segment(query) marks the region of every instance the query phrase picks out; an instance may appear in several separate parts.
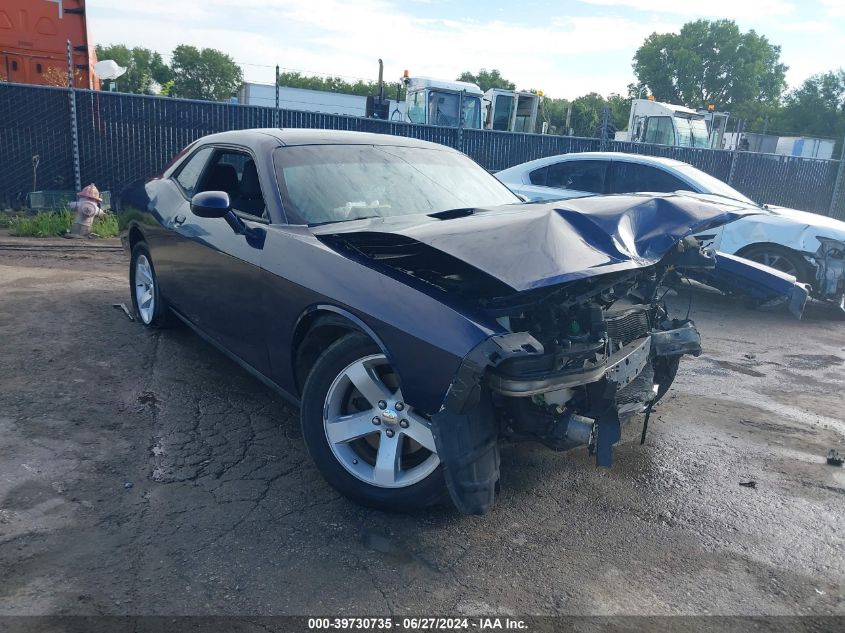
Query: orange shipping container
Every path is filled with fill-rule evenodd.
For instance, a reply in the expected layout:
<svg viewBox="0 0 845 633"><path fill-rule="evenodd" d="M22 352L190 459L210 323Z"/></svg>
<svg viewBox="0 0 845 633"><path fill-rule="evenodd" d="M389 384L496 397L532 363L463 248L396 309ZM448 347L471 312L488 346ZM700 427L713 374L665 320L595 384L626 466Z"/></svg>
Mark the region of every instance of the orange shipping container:
<svg viewBox="0 0 845 633"><path fill-rule="evenodd" d="M97 58L88 37L85 7L85 0L1 0L0 5L0 80L21 83L62 86L67 86L68 67L67 60L67 40L71 41L74 86L78 88L99 89L99 81L92 68Z"/></svg>

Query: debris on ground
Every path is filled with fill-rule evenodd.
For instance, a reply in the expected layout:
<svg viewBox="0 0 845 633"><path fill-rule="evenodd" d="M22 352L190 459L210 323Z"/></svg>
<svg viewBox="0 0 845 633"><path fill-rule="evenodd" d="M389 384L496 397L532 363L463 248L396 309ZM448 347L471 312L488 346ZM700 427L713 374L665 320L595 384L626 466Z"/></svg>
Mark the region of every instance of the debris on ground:
<svg viewBox="0 0 845 633"><path fill-rule="evenodd" d="M826 461L828 465L837 466L841 467L845 461L841 455L834 449L830 449Z"/></svg>
<svg viewBox="0 0 845 633"><path fill-rule="evenodd" d="M752 488L756 488L757 482L753 480L749 480L751 481L744 481L746 482L740 481L739 484L740 486L745 487Z"/></svg>
<svg viewBox="0 0 845 633"><path fill-rule="evenodd" d="M134 484L132 483L134 482L128 481L124 483L124 488L128 490L129 489L133 488Z"/></svg>
<svg viewBox="0 0 845 633"><path fill-rule="evenodd" d="M124 303L117 303L112 305L112 307L119 310L122 310L130 321L135 321L135 317Z"/></svg>

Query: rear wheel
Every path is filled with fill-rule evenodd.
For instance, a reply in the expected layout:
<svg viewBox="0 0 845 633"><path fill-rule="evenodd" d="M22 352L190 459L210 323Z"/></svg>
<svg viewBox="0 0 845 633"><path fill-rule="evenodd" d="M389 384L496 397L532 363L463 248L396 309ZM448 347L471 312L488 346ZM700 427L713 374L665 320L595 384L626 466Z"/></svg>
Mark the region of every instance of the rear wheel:
<svg viewBox="0 0 845 633"><path fill-rule="evenodd" d="M316 362L304 385L301 413L303 436L308 450L324 478L343 494L363 504L384 509L408 510L433 504L443 496L445 489L442 471L428 419L405 402L398 384L398 377L381 350L366 336L354 332L331 345Z"/></svg>

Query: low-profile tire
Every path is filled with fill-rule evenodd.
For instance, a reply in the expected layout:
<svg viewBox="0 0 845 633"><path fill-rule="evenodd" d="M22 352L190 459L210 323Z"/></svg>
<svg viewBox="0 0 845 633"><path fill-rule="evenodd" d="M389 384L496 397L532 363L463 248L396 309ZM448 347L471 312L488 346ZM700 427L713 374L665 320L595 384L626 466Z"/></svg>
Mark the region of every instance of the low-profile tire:
<svg viewBox="0 0 845 633"><path fill-rule="evenodd" d="M811 273L809 265L800 254L787 248L770 244L757 244L749 247L739 252L739 256L765 265L796 277L801 283L812 283Z"/></svg>
<svg viewBox="0 0 845 633"><path fill-rule="evenodd" d="M142 241L137 243L132 249L130 264L130 291L134 312L137 320L147 327L163 327L168 325L172 319L170 312L160 292L159 286L151 256L146 243Z"/></svg>
<svg viewBox="0 0 845 633"><path fill-rule="evenodd" d="M443 498L446 489L442 470L426 417L404 403L395 372L382 352L366 335L352 332L330 345L316 361L306 380L302 393L301 420L304 441L315 464L327 482L344 495L364 505L381 509L408 511L430 506Z"/></svg>

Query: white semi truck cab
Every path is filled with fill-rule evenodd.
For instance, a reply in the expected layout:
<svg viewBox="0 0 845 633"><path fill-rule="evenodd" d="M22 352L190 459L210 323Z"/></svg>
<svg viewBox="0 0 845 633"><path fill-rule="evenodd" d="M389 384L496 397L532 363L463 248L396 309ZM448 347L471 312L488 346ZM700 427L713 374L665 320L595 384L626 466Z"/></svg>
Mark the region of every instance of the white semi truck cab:
<svg viewBox="0 0 845 633"><path fill-rule="evenodd" d="M706 148L721 148L728 117L727 113L698 111L682 106L654 101L649 99L633 99L628 128L628 140L635 142L642 142L685 147Z"/></svg>
<svg viewBox="0 0 845 633"><path fill-rule="evenodd" d="M444 81L421 77L410 77L406 75L402 78L406 88L406 120L411 123L475 129L482 129L483 98L484 94L478 86L472 83L457 81Z"/></svg>

